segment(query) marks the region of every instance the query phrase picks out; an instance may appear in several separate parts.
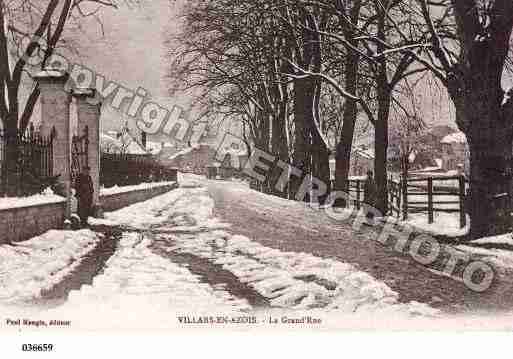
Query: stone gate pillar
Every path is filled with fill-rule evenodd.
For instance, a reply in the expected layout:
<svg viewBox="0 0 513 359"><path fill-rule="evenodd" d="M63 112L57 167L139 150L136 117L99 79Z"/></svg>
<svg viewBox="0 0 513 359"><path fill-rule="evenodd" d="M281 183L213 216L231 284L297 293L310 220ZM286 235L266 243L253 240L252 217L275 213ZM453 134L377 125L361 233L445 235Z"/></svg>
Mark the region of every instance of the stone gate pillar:
<svg viewBox="0 0 513 359"><path fill-rule="evenodd" d="M78 120L78 134L80 137L84 133L86 126L88 129L88 137L89 141L88 152L88 158L90 170L90 174L93 182L94 191L93 204L97 209L100 204L99 196L100 186L100 118L101 102L97 98L95 89L91 88L78 88L73 90L73 96L76 100Z"/></svg>
<svg viewBox="0 0 513 359"><path fill-rule="evenodd" d="M53 141L53 175L59 175L59 194L67 198L65 215L68 220L71 216L71 152L70 117L70 108L71 96L65 89L65 85L69 77L68 73L60 70L46 69L35 75L35 78L38 82L41 94L41 116L40 133L44 136L49 136L52 132L52 128L55 128L55 137Z"/></svg>

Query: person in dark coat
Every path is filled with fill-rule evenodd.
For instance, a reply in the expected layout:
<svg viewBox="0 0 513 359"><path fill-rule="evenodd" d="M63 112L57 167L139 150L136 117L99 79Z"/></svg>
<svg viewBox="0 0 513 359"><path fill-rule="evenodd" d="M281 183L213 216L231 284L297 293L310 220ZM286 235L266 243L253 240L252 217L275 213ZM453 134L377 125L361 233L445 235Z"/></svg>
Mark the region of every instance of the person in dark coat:
<svg viewBox="0 0 513 359"><path fill-rule="evenodd" d="M364 203L370 207L374 207L376 202L377 189L376 184L373 177L373 172L368 170L367 174L367 178L364 185ZM367 211L367 218L371 219L375 216L374 215L371 211Z"/></svg>
<svg viewBox="0 0 513 359"><path fill-rule="evenodd" d="M88 218L91 213L92 207L94 189L89 167L84 167L82 171L77 178L75 186L76 194L78 201L78 214L80 218L82 226L87 226L87 222Z"/></svg>

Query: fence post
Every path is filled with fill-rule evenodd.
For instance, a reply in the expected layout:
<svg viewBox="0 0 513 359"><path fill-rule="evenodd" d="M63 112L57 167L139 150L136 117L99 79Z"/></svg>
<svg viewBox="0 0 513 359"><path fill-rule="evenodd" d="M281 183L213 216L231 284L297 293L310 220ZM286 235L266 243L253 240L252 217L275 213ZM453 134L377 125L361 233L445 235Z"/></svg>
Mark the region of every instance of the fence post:
<svg viewBox="0 0 513 359"><path fill-rule="evenodd" d="M401 182L397 183L399 184L394 184L395 188L396 199L397 211L396 209L397 214L397 218L400 218L401 204L401 192L400 194L401 188Z"/></svg>
<svg viewBox="0 0 513 359"><path fill-rule="evenodd" d="M360 210L361 208L361 193L360 180L356 180L357 198L357 209Z"/></svg>
<svg viewBox="0 0 513 359"><path fill-rule="evenodd" d="M428 178L428 223L431 224L434 222L433 207L433 180L430 176L430 178Z"/></svg>
<svg viewBox="0 0 513 359"><path fill-rule="evenodd" d="M408 218L408 184L407 179L403 177L401 183L401 187L403 199L403 220L407 220Z"/></svg>
<svg viewBox="0 0 513 359"><path fill-rule="evenodd" d="M458 179L459 183L459 195L460 223L460 228L464 228L466 226L466 222L465 201L465 178L462 174Z"/></svg>
<svg viewBox="0 0 513 359"><path fill-rule="evenodd" d="M388 210L387 214L389 214L391 213L393 217L393 203L394 205L393 199L392 180L392 176L390 175L389 179L388 179L386 187L387 191L387 195L388 201L387 200L388 207L387 211Z"/></svg>

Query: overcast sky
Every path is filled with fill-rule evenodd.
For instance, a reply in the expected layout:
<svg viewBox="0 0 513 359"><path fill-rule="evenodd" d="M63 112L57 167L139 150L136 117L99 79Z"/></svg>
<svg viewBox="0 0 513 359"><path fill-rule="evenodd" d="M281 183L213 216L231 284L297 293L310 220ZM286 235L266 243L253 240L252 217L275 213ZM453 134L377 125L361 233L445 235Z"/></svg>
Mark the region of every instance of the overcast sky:
<svg viewBox="0 0 513 359"><path fill-rule="evenodd" d="M166 92L166 83L164 79L167 63L165 59L166 50L164 46L165 36L176 22L175 14L178 12L172 0L140 0L141 5L137 7L122 5L118 9L104 8L101 13L101 26L93 20L83 21L84 32L78 32L68 33L67 36L79 41L80 56L79 62L109 79L117 82L132 90L142 87L161 104L171 108L175 104L182 104L184 99L169 99ZM104 130L117 129L125 122L118 113L105 107L102 119L102 126Z"/></svg>

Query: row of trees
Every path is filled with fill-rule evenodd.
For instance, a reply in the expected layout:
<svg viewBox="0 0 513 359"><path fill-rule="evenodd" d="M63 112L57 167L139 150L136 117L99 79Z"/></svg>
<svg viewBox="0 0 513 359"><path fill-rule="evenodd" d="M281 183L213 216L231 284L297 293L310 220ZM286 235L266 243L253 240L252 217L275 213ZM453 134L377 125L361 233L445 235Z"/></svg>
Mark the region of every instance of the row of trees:
<svg viewBox="0 0 513 359"><path fill-rule="evenodd" d="M171 77L173 81L172 92L187 91L194 96L204 115L241 122L248 148L254 146L269 152L326 183L330 183L329 156L332 150L336 155L336 170L334 190L346 190L351 151L358 127L372 126L375 146L375 175L378 191L377 208L384 213L387 207L387 155L391 118L408 119L414 122L400 127L409 133L418 128L419 118L414 105L415 87L425 91L426 78L434 79L446 90L456 109L456 124L468 137L471 159L471 235L475 238L492 233L499 212L493 206L493 198L511 179L508 173L513 138L512 123L513 99L503 90L502 82L507 66L513 20L513 2L505 0L190 0L184 8L182 30L172 51ZM297 192L299 182L292 181L288 195Z"/></svg>

